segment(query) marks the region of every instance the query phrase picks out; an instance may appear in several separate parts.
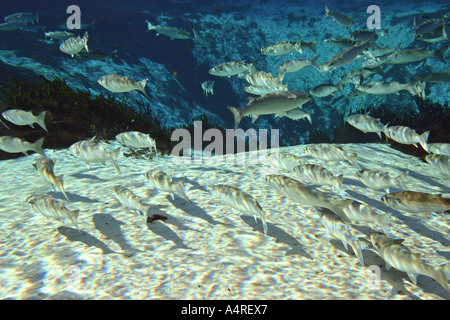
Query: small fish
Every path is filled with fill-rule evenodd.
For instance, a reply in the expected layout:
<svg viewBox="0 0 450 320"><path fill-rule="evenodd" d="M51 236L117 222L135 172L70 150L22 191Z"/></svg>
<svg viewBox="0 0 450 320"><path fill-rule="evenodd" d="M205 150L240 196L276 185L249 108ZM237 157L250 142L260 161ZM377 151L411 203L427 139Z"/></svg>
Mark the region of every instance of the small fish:
<svg viewBox="0 0 450 320"><path fill-rule="evenodd" d="M37 11L35 16L34 16L30 13L25 12L21 12L19 13L15 13L4 17L4 21L12 23L14 22L18 23L22 23L26 25L29 23L33 24L39 24L39 16Z"/></svg>
<svg viewBox="0 0 450 320"><path fill-rule="evenodd" d="M450 47L447 45L440 49L433 51L429 51L425 48L415 49L411 49L403 50L395 52L389 61L390 64L399 64L412 63L421 61L425 60L429 58L433 58L445 64L446 62L444 56L445 51Z"/></svg>
<svg viewBox="0 0 450 320"><path fill-rule="evenodd" d="M381 133L387 129L388 125L384 125L379 119L371 117L367 114L357 114L353 115L349 115L346 120L349 124L361 131L365 133L371 132L372 133L376 133L381 139L382 137Z"/></svg>
<svg viewBox="0 0 450 320"><path fill-rule="evenodd" d="M47 156L42 148L42 143L43 145L44 138L39 138L35 143L30 143L20 138L8 136L0 136L0 149L6 152L11 153L17 153L21 152L28 156L26 152L31 150L43 156Z"/></svg>
<svg viewBox="0 0 450 320"><path fill-rule="evenodd" d="M34 116L32 112L28 112L20 109L10 109L2 113L3 118L16 125L22 126L23 125L28 125L33 128L34 128L33 124L36 123L43 129L47 131L45 123L45 119L46 111L44 111L37 116Z"/></svg>
<svg viewBox="0 0 450 320"><path fill-rule="evenodd" d="M214 83L216 82L212 81L205 81L201 83L201 86L205 95L208 96L209 93L213 95L214 94L213 89Z"/></svg>
<svg viewBox="0 0 450 320"><path fill-rule="evenodd" d="M274 93L281 91L288 91L288 85L286 84L287 85L282 85L262 86L255 86L253 85L247 86L243 89L248 93L256 95L260 95L262 96L267 94Z"/></svg>
<svg viewBox="0 0 450 320"><path fill-rule="evenodd" d="M439 283L448 291L450 291L448 284L448 281L443 268L428 265L421 259L420 254L413 253L405 246L393 243L395 241L388 238L384 235L375 234L371 234L370 237L372 243L380 256L386 262L386 266L388 270L392 267L401 271L406 272L413 283L417 285L417 275L425 275L430 277Z"/></svg>
<svg viewBox="0 0 450 320"><path fill-rule="evenodd" d="M155 140L151 138L149 134L141 133L143 132L133 131L127 131L129 132L124 132L117 135L115 136L116 140L124 145L129 147L142 148L154 148L156 151L156 144Z"/></svg>
<svg viewBox="0 0 450 320"><path fill-rule="evenodd" d="M393 186L399 186L404 189L408 189L406 182L406 178L408 175L408 171L406 171L402 174L399 175L395 178L386 173L364 169L359 171L356 173L360 180L368 187L375 190L384 190L389 194L389 188Z"/></svg>
<svg viewBox="0 0 450 320"><path fill-rule="evenodd" d="M440 19L428 19L423 21L418 25L416 25L416 20L414 17L414 24L413 22L414 28L414 39L420 39L425 35L431 33L432 33L436 30L440 29L442 25L442 20Z"/></svg>
<svg viewBox="0 0 450 320"><path fill-rule="evenodd" d="M429 143L427 144L428 150L428 152L435 154L450 156L450 143Z"/></svg>
<svg viewBox="0 0 450 320"><path fill-rule="evenodd" d="M324 161L341 161L346 160L350 162L354 166L358 169L361 169L359 165L356 161L357 155L356 153L348 153L340 147L333 144L322 143L320 144L311 144L306 146L303 150L306 154L314 158Z"/></svg>
<svg viewBox="0 0 450 320"><path fill-rule="evenodd" d="M159 25L152 25L147 19L146 21L148 30L147 31L155 30L158 37L161 34L168 36L171 40L178 39L191 39L191 35L188 33L182 30L172 27L165 26Z"/></svg>
<svg viewBox="0 0 450 320"><path fill-rule="evenodd" d="M423 100L425 97L425 87L426 83L422 82L419 80L414 80L410 82L405 84L397 82L373 82L362 84L357 86L356 89L365 93L375 95L395 94L399 95L399 91L405 90L409 92L414 95L420 96Z"/></svg>
<svg viewBox="0 0 450 320"><path fill-rule="evenodd" d="M350 83L355 85L359 85L366 79L371 75L376 74L384 75L384 72L380 69L382 68L376 68L370 69L362 68L364 69L359 69L351 71L347 73L343 76L341 78L339 81L339 85L342 86L342 84Z"/></svg>
<svg viewBox="0 0 450 320"><path fill-rule="evenodd" d="M129 189L125 187L119 186L115 186L111 188L113 192L116 197L121 204L130 209L137 211L138 214L142 213L143 217L147 214L149 207L143 204L141 199L137 196Z"/></svg>
<svg viewBox="0 0 450 320"><path fill-rule="evenodd" d="M64 195L67 200L70 201L65 191L63 184L63 175L56 176L54 172L54 164L53 160L47 157L40 157L34 162L33 166L41 177L45 181L54 187L57 187Z"/></svg>
<svg viewBox="0 0 450 320"><path fill-rule="evenodd" d="M307 112L303 110L300 108L296 108L287 112L286 112L285 116L293 120L298 120L306 118L311 125L312 123L311 116L311 112Z"/></svg>
<svg viewBox="0 0 450 320"><path fill-rule="evenodd" d="M411 144L418 148L419 143L425 151L428 151L427 142L430 131L427 131L420 135L414 130L408 127L404 126L391 126L384 131L387 137L399 143L409 145Z"/></svg>
<svg viewBox="0 0 450 320"><path fill-rule="evenodd" d="M407 191L401 191L403 192L390 193L386 194L381 198L382 202L391 207L400 210L408 212L417 213L432 213L430 212L442 213L450 209L450 198L445 197L441 194L431 194L419 192Z"/></svg>
<svg viewBox="0 0 450 320"><path fill-rule="evenodd" d="M330 171L323 167L319 165L313 164L305 164L295 167L293 170L295 173L305 180L313 184L322 185L329 185L335 188L342 198L346 199L346 195L343 186L343 174L338 176L334 176Z"/></svg>
<svg viewBox="0 0 450 320"><path fill-rule="evenodd" d="M441 172L450 176L450 156L433 154L432 154L425 156L425 161L434 166Z"/></svg>
<svg viewBox="0 0 450 320"><path fill-rule="evenodd" d="M150 170L144 174L144 175L149 182L152 186L160 191L169 193L174 200L174 194L177 194L187 201L187 202L192 203L189 199L185 193L184 189L184 185L185 181L184 179L179 180L178 182L174 182L170 176L159 170Z"/></svg>
<svg viewBox="0 0 450 320"><path fill-rule="evenodd" d="M226 62L216 66L210 69L209 72L211 75L220 76L224 76L229 77L240 74L244 74L254 72L256 71L255 66L254 67L255 62L251 64L248 64L243 61L235 62L237 61L229 61L231 62Z"/></svg>
<svg viewBox="0 0 450 320"><path fill-rule="evenodd" d="M333 201L333 206L334 206L332 211L342 218L345 222L360 222L375 223L379 225L382 229L384 233L389 234L387 226L387 221L392 215L392 213L378 214L374 212L372 207L364 203L350 199L352 200L343 200Z"/></svg>
<svg viewBox="0 0 450 320"><path fill-rule="evenodd" d="M314 67L318 70L320 70L320 66L317 64L317 60L320 56L318 55L311 59L295 59L287 61L278 66L278 70L281 72L289 73L296 72L305 68L309 66L313 66Z"/></svg>
<svg viewBox="0 0 450 320"><path fill-rule="evenodd" d="M348 16L344 14L340 13L336 11L331 11L326 4L325 9L325 14L324 18L330 17L336 22L341 25L345 27L348 27L353 26L354 23L352 19Z"/></svg>
<svg viewBox="0 0 450 320"><path fill-rule="evenodd" d="M125 76L121 76L116 74L109 74L105 75L98 79L98 82L101 86L110 91L116 93L130 92L136 90L142 91L149 101L150 99L145 90L146 83L150 79L144 79L140 81L132 81L129 77Z"/></svg>
<svg viewBox="0 0 450 320"><path fill-rule="evenodd" d="M265 236L267 233L267 226L265 218L265 212L257 201L257 200L245 192L239 189L232 186L224 185L212 185L213 194L219 198L222 202L232 207L237 210L253 214L256 223L258 215L263 224L264 232Z"/></svg>
<svg viewBox="0 0 450 320"><path fill-rule="evenodd" d="M366 42L361 44L357 44L344 50L336 55L332 57L332 59L327 63L327 67L331 69L331 68L335 68L349 64L358 56L363 54L364 51L373 46L370 42Z"/></svg>
<svg viewBox="0 0 450 320"><path fill-rule="evenodd" d="M67 40L67 39L75 36L73 33L65 31L47 31L49 32L44 31L45 38L49 38L52 40Z"/></svg>
<svg viewBox="0 0 450 320"><path fill-rule="evenodd" d="M364 30L358 31L351 31L348 27L347 29L349 33L350 37L359 42L368 42L366 41L374 42L378 39L378 35L373 31Z"/></svg>
<svg viewBox="0 0 450 320"><path fill-rule="evenodd" d="M361 64L362 67L368 69L372 69L379 68L380 66L390 62L393 57L395 53L394 51L393 53L389 53L384 55L371 58L365 61ZM369 51L363 51L367 53Z"/></svg>
<svg viewBox="0 0 450 320"><path fill-rule="evenodd" d="M121 148L120 147L111 152L106 151L101 143L94 142L92 138L91 140L85 140L77 142L71 145L68 150L72 155L85 162L88 168L90 163L101 163L105 166L106 161L110 161L118 173L120 173L120 169L116 161Z"/></svg>
<svg viewBox="0 0 450 320"><path fill-rule="evenodd" d="M17 22L13 21L14 22L5 22L0 24L0 31L12 31L22 29L26 27L26 24L25 24L21 22Z"/></svg>
<svg viewBox="0 0 450 320"><path fill-rule="evenodd" d="M309 49L315 53L317 52L316 47L316 41L318 40L314 40L310 42L309 43L304 41L301 41L301 46L302 50L308 48Z"/></svg>
<svg viewBox="0 0 450 320"><path fill-rule="evenodd" d="M251 102L244 107L239 109L231 106L226 107L234 114L235 124L235 128L236 130L243 116L250 115L252 116L252 122L254 123L260 115L274 114L282 118L286 112L291 110L304 104L311 100L312 96L309 94L297 91L279 91L281 92L271 93L255 99L251 100Z"/></svg>
<svg viewBox="0 0 450 320"><path fill-rule="evenodd" d="M302 41L300 37L297 41L284 41L275 43L261 48L261 53L265 55L272 56L278 56L285 55L292 52L296 51L300 53L301 54L303 54L302 47Z"/></svg>
<svg viewBox="0 0 450 320"><path fill-rule="evenodd" d="M357 239L353 234L343 219L334 213L330 209L324 208L315 208L319 215L320 220L327 232L327 235L337 239L341 241L347 251L349 244L352 248L354 253L357 257L362 266L364 266L364 259L361 251L367 247L365 243Z"/></svg>
<svg viewBox="0 0 450 320"><path fill-rule="evenodd" d="M262 71L258 71L256 72L248 73L245 77L246 81L251 85L259 87L266 87L277 86L282 85L282 82L284 78L285 74L284 72L280 72L276 77L273 77L272 74Z"/></svg>
<svg viewBox="0 0 450 320"><path fill-rule="evenodd" d="M60 50L65 53L71 55L72 58L76 54L77 54L83 50L89 51L87 41L88 43L88 33L87 31L81 39L80 36L74 37L72 37L64 41L59 47Z"/></svg>
<svg viewBox="0 0 450 320"><path fill-rule="evenodd" d="M449 71L445 71L436 73L433 73L428 76L424 77L416 77L420 80L424 82L441 83L449 83L450 81L450 69Z"/></svg>
<svg viewBox="0 0 450 320"><path fill-rule="evenodd" d="M310 90L311 95L321 98L328 97L326 96L333 95L334 97L334 94L336 91L341 89L342 88L338 85L330 84L322 84L315 87Z"/></svg>
<svg viewBox="0 0 450 320"><path fill-rule="evenodd" d="M64 206L64 204L50 197L43 195L34 195L27 198L26 201L30 204L32 208L40 213L45 217L58 220L62 222L66 219L70 220L80 233L81 232L78 226L77 219L78 219L80 210L75 210L71 211Z"/></svg>
<svg viewBox="0 0 450 320"><path fill-rule="evenodd" d="M357 42L358 41L349 39L343 38L332 38L324 40L324 43L335 46L341 49L347 49L357 44Z"/></svg>
<svg viewBox="0 0 450 320"><path fill-rule="evenodd" d="M197 30L193 28L192 31L193 31L193 35L194 35L193 39L195 43L202 44L202 46L205 42L203 38L198 31L195 31Z"/></svg>

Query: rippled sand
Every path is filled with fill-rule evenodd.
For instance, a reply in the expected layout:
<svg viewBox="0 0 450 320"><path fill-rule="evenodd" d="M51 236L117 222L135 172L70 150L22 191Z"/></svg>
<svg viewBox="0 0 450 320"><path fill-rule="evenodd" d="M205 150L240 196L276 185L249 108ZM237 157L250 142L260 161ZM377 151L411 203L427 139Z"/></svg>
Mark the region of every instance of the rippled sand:
<svg viewBox="0 0 450 320"><path fill-rule="evenodd" d="M70 156L67 150L47 150L47 155L56 161L55 173L64 175L65 189L72 202L67 202L61 192L54 190L43 182L32 166L36 155L0 162L0 223L1 227L0 266L0 297L16 299L234 299L450 299L449 293L433 280L425 276L419 276L417 286L411 282L405 273L392 269L387 272L384 262L369 246L363 253L366 266L362 267L350 248L346 250L340 241L327 239L315 210L292 202L273 191L261 177L270 172L268 162L240 165L227 163L178 163L167 157L150 161L118 156L122 172L119 176L112 166L93 165L88 171L85 164ZM436 214L411 214L392 210L379 201L384 192L370 190L355 178L356 169L345 163L324 163L335 174L344 173L344 183L349 196L374 206L378 212L394 212L388 224L392 236L405 239L404 244L421 255L431 265L443 264L449 261L449 217ZM408 182L411 190L435 193L450 193L449 180L429 164L380 144L344 145L346 151L359 153L359 162L364 168L391 172L394 176L406 170L410 172ZM263 235L261 219L255 222L253 216L241 213L214 200L207 188L218 183L237 186L257 199L266 212L268 235ZM48 219L32 210L24 198L33 193L46 193L65 203L68 208L81 210L78 222L81 234L71 225ZM177 178L186 177L186 193L193 203L189 204L177 195L174 200L168 195L151 188L142 174L150 169L161 169ZM110 187L118 184L128 187L150 205L149 214L159 214L169 217L165 222L158 221L148 224L144 218L122 206L114 197ZM371 230L367 224L353 224L355 232L366 239ZM301 155L303 146L281 148L282 152ZM327 187L319 187L331 197L339 199L335 191ZM317 160L309 158L309 162L322 164ZM381 281L377 281L376 273L380 273ZM373 230L382 231L375 224Z"/></svg>

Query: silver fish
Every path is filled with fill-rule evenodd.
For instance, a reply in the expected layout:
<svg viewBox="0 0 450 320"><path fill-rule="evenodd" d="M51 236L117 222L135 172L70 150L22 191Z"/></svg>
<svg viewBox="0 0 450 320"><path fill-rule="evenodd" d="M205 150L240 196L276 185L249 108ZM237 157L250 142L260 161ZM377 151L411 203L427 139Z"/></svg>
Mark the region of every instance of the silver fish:
<svg viewBox="0 0 450 320"><path fill-rule="evenodd" d="M397 82L372 82L359 85L355 88L358 90L368 94L378 95L391 94L400 94L397 92L404 90L408 91L413 95L417 95L424 99L425 95L425 87L426 83L422 82L419 80L414 80L410 82L405 84Z"/></svg>
<svg viewBox="0 0 450 320"><path fill-rule="evenodd" d="M136 90L143 92L146 97L150 100L150 99L145 90L146 83L150 79L144 79L140 81L134 81L126 76L122 76L115 74L109 74L101 77L97 81L101 86L110 91L116 93L130 92Z"/></svg>
<svg viewBox="0 0 450 320"><path fill-rule="evenodd" d="M74 34L66 31L51 31L45 32L44 30L45 38L49 38L52 40L66 40L74 36Z"/></svg>
<svg viewBox="0 0 450 320"><path fill-rule="evenodd" d="M179 180L178 182L174 182L170 176L159 170L150 170L144 174L144 175L149 182L152 186L160 191L169 193L174 200L174 194L177 194L187 201L187 202L192 203L189 199L185 193L184 188L184 183L185 183L184 179Z"/></svg>
<svg viewBox="0 0 450 320"><path fill-rule="evenodd" d="M304 164L294 168L293 171L303 179L313 184L322 185L328 185L334 187L341 197L345 199L346 195L343 186L343 174L338 176L334 176L330 171L323 167L319 165L313 164Z"/></svg>
<svg viewBox="0 0 450 320"><path fill-rule="evenodd" d="M302 47L302 41L300 37L297 41L284 41L275 43L261 48L261 53L265 55L272 56L278 56L285 55L292 52L296 51L300 53L301 54L303 54Z"/></svg>
<svg viewBox="0 0 450 320"><path fill-rule="evenodd" d="M343 26L348 27L353 26L354 23L352 19L348 16L339 12L330 10L326 4L325 9L325 14L324 18L331 17L334 21Z"/></svg>
<svg viewBox="0 0 450 320"><path fill-rule="evenodd" d="M65 191L63 184L63 175L56 176L54 172L54 164L53 160L47 157L40 157L34 162L33 166L41 177L45 181L54 187L58 188L62 192L66 199L70 201Z"/></svg>
<svg viewBox="0 0 450 320"><path fill-rule="evenodd" d="M124 145L129 147L142 148L154 148L156 151L156 144L155 140L151 138L149 134L141 133L143 132L133 131L127 131L129 132L124 132L117 135L115 136L116 140Z"/></svg>
<svg viewBox="0 0 450 320"><path fill-rule="evenodd" d="M357 42L358 41L349 39L343 38L332 38L324 40L324 43L335 46L341 49L346 49L353 46L357 44Z"/></svg>
<svg viewBox="0 0 450 320"><path fill-rule="evenodd" d="M430 277L439 283L448 291L450 291L448 284L448 281L443 268L428 265L421 259L420 254L413 253L405 246L392 243L394 241L383 238L387 238L385 235L371 234L370 237L372 243L380 256L386 263L387 270L394 266L394 268L407 273L409 277L414 284L417 284L417 275L425 275Z"/></svg>
<svg viewBox="0 0 450 320"><path fill-rule="evenodd" d="M305 68L308 66L312 66L316 68L318 70L320 70L320 66L317 64L317 60L320 56L318 55L311 59L297 59L289 60L279 65L277 69L281 72L292 73L292 72L296 72Z"/></svg>
<svg viewBox="0 0 450 320"><path fill-rule="evenodd" d="M265 236L267 233L267 226L265 216L265 212L257 201L257 200L245 192L235 187L227 185L212 185L213 194L217 197L224 203L232 207L237 210L244 212L251 213L254 215L255 223L257 220L257 216L260 218L263 224L264 232Z"/></svg>
<svg viewBox="0 0 450 320"><path fill-rule="evenodd" d="M0 24L0 31L12 31L24 28L25 26L26 28L26 24L19 22L11 21L13 22L5 22Z"/></svg>
<svg viewBox="0 0 450 320"><path fill-rule="evenodd" d="M316 208L320 218L321 223L322 223L326 230L328 235L341 241L347 251L349 244L352 248L354 253L357 257L362 266L364 266L364 259L361 251L367 247L365 243L357 239L353 234L351 230L343 220L337 215L330 210L326 208Z"/></svg>
<svg viewBox="0 0 450 320"><path fill-rule="evenodd" d="M433 73L428 76L424 77L416 77L419 79L424 82L441 83L449 83L450 81L450 71L442 71L444 72Z"/></svg>
<svg viewBox="0 0 450 320"><path fill-rule="evenodd" d="M311 125L312 123L311 116L311 112L307 112L303 110L300 108L296 108L286 112L285 116L293 120L298 120L306 118L308 120Z"/></svg>
<svg viewBox="0 0 450 320"><path fill-rule="evenodd" d="M349 33L350 37L359 42L367 42L365 41L375 42L378 38L378 36L375 31L362 30L360 31L351 31L348 27L347 29Z"/></svg>
<svg viewBox="0 0 450 320"><path fill-rule="evenodd" d="M346 160L350 162L354 166L358 169L361 169L359 165L356 161L357 155L356 153L348 153L340 147L333 144L322 143L320 144L311 144L306 146L303 150L306 154L314 158L324 161L341 161Z"/></svg>
<svg viewBox="0 0 450 320"><path fill-rule="evenodd" d="M45 119L46 111L44 111L37 116L34 116L32 112L28 112L20 109L10 109L2 113L3 118L4 118L10 122L20 126L24 125L28 125L33 128L34 128L33 124L36 123L43 129L47 131L45 123Z"/></svg>
<svg viewBox="0 0 450 320"><path fill-rule="evenodd" d="M229 61L231 62L226 62L216 66L210 69L209 72L211 75L220 76L224 76L229 77L240 74L244 74L254 72L256 71L254 64L248 64L243 61L235 62L237 61Z"/></svg>
<svg viewBox="0 0 450 320"><path fill-rule="evenodd" d="M346 49L338 54L332 57L332 59L327 63L327 67L331 69L331 68L335 68L349 64L358 56L362 54L368 48L373 46L370 42L366 42L364 43L355 45Z"/></svg>
<svg viewBox="0 0 450 320"><path fill-rule="evenodd" d="M44 138L39 138L35 143L30 143L20 138L8 136L0 136L0 149L6 152L11 153L17 153L21 152L28 156L26 152L31 150L43 156L46 156L45 152L43 151L42 146Z"/></svg>
<svg viewBox="0 0 450 320"><path fill-rule="evenodd" d="M435 51L429 51L425 48L417 49L411 49L398 51L395 53L393 55L389 61L390 64L401 64L417 62L425 60L429 58L433 58L445 64L446 64L445 57L444 59L444 54L448 47L448 45L444 47Z"/></svg>
<svg viewBox="0 0 450 320"><path fill-rule="evenodd" d="M209 93L213 95L214 93L213 91L214 81L205 81L201 83L201 86L205 95L208 96Z"/></svg>
<svg viewBox="0 0 450 320"><path fill-rule="evenodd" d="M411 144L418 148L419 143L425 151L428 151L427 142L430 131L427 131L420 135L416 133L416 131L408 127L402 126L392 126L387 128L384 132L387 137L399 143L408 145Z"/></svg>
<svg viewBox="0 0 450 320"><path fill-rule="evenodd" d="M387 173L386 173L364 169L359 171L356 173L360 180L368 187L375 190L384 190L389 194L389 188L393 186L399 186L404 189L408 189L406 183L406 178L408 175L408 171L406 171L402 174L401 174L396 177L392 177Z"/></svg>
<svg viewBox="0 0 450 320"><path fill-rule="evenodd" d="M191 39L191 35L188 33L182 30L172 27L165 26L161 25L152 25L147 19L146 21L148 30L147 31L155 30L156 31L156 35L162 34L168 36L171 40L178 39Z"/></svg>
<svg viewBox="0 0 450 320"><path fill-rule="evenodd" d="M239 109L231 106L226 107L234 114L235 126L236 130L243 116L250 115L252 116L252 122L255 122L259 115L274 114L282 118L286 112L302 105L311 100L312 96L309 94L297 91L279 91L281 92L271 93L258 98L254 99L244 107Z"/></svg>
<svg viewBox="0 0 450 320"><path fill-rule="evenodd" d="M332 211L342 218L345 222L360 222L375 223L379 225L382 229L384 233L389 234L387 226L387 221L392 215L392 213L378 214L374 212L373 208L366 204L355 200L340 200L338 201L333 201L333 207Z"/></svg>
<svg viewBox="0 0 450 320"><path fill-rule="evenodd" d="M440 29L442 25L442 20L440 19L430 19L423 21L418 25L416 25L416 20L414 17L414 21L413 23L415 31L414 34L414 39L421 39L423 36L427 34L432 33L436 30Z"/></svg>
<svg viewBox="0 0 450 320"><path fill-rule="evenodd" d="M403 192L390 193L386 194L381 198L382 202L391 207L400 210L408 212L417 213L432 213L430 212L442 213L450 209L450 198L445 197L441 194L431 194L419 192L407 191L401 191Z"/></svg>
<svg viewBox="0 0 450 320"><path fill-rule="evenodd" d="M425 156L425 161L434 166L441 172L450 176L450 156L433 154L432 154Z"/></svg>
<svg viewBox="0 0 450 320"><path fill-rule="evenodd" d="M450 143L428 143L427 146L428 147L428 151L434 154L436 154L450 156Z"/></svg>
<svg viewBox="0 0 450 320"><path fill-rule="evenodd" d="M321 98L326 97L330 95L333 95L334 97L334 94L336 91L341 89L342 88L338 85L330 84L321 84L311 89L310 92L313 96Z"/></svg>
<svg viewBox="0 0 450 320"><path fill-rule="evenodd" d="M147 213L149 208L144 204L143 204L141 199L137 196L129 189L125 187L119 186L115 186L111 188L113 192L116 197L121 204L130 209L137 211L138 214L142 213L145 217Z"/></svg>
<svg viewBox="0 0 450 320"><path fill-rule="evenodd" d="M71 145L68 150L72 155L85 162L88 167L90 163L101 163L105 166L106 161L110 161L118 173L120 173L120 169L118 164L116 161L121 148L120 147L111 152L106 151L101 143L94 142L92 138L91 140L85 140L77 142Z"/></svg>
<svg viewBox="0 0 450 320"><path fill-rule="evenodd" d="M81 39L80 36L76 37L72 37L64 41L59 47L60 50L65 53L71 55L71 57L75 57L73 56L83 50L89 51L87 41L88 43L88 33L87 31Z"/></svg>
<svg viewBox="0 0 450 320"><path fill-rule="evenodd" d="M281 91L288 91L288 85L286 84L287 85L282 85L262 86L255 86L253 85L247 86L243 89L248 93L256 95L264 95Z"/></svg>
<svg viewBox="0 0 450 320"><path fill-rule="evenodd" d="M372 133L377 133L381 140L382 136L381 133L385 131L388 126L387 123L385 126L379 119L371 117L367 114L356 114L348 116L346 120L349 124L365 133L371 132Z"/></svg>
<svg viewBox="0 0 450 320"><path fill-rule="evenodd" d="M70 210L65 207L64 204L50 197L42 195L34 195L27 198L26 200L32 207L32 208L40 213L45 217L58 220L62 222L66 219L69 219L75 226L80 233L81 232L78 226L77 219L78 219L80 210Z"/></svg>
<svg viewBox="0 0 450 320"><path fill-rule="evenodd" d="M33 16L32 13L23 12L19 12L21 13L16 13L8 15L9 16L3 17L6 22L14 23L12 22L22 23L26 25L29 23L35 24L35 21L38 25L39 23L39 16L37 11L35 16Z"/></svg>
<svg viewBox="0 0 450 320"><path fill-rule="evenodd" d="M282 85L282 82L284 78L285 74L284 72L280 72L276 77L274 77L269 73L262 71L256 71L258 72L253 72L246 75L245 78L247 82L251 85L259 87L268 87Z"/></svg>

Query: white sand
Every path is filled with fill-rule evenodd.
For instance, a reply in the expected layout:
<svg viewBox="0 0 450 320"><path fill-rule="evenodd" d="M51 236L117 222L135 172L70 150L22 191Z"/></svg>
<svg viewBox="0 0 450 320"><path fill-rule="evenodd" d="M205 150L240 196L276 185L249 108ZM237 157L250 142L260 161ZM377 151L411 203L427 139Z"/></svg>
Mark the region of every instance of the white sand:
<svg viewBox="0 0 450 320"><path fill-rule="evenodd" d="M340 241L326 239L324 230L313 208L295 204L271 190L261 177L269 169L264 163L242 166L228 164L177 164L168 157L146 161L118 156L122 174L118 175L112 166L93 165L89 171L82 162L70 156L67 150L47 150L47 155L56 161L55 170L57 175L64 174L65 189L72 202L65 201L63 196L44 183L31 165L38 155L0 162L0 297L16 299L36 298L127 299L450 299L449 293L430 277L420 276L416 287L404 273L393 269L387 271L383 260L369 247L363 251L366 267L360 265L351 248L347 252ZM411 214L392 210L379 201L384 192L370 190L354 177L356 169L347 164L325 163L326 167L335 174L344 173L346 190L349 196L374 206L378 212L394 212L388 224L391 236L406 239L404 243L414 252L419 252L428 264L437 265L449 262L449 217L436 214ZM387 171L395 175L410 170L408 182L411 190L435 193L450 193L449 179L427 164L380 144L344 145L347 151L359 153L359 161L364 168ZM254 196L265 210L269 235L263 236L261 221L217 202L205 187L219 183L234 185ZM46 193L65 203L69 209L80 209L79 225L82 235L67 221L65 226L54 220L49 220L33 210L24 198L33 193ZM174 201L167 195L150 188L143 175L148 169L161 169L177 178L185 176L187 193L193 205L176 196ZM111 187L118 184L128 187L151 206L150 212L165 215L168 219L147 224L144 218L122 206L114 197ZM366 224L353 225L355 232L366 238L371 230ZM284 152L301 155L302 145L280 149ZM373 266L381 266L381 282L374 281ZM330 187L318 188L338 200L338 196ZM311 163L322 163L311 158ZM374 230L381 231L375 224Z"/></svg>

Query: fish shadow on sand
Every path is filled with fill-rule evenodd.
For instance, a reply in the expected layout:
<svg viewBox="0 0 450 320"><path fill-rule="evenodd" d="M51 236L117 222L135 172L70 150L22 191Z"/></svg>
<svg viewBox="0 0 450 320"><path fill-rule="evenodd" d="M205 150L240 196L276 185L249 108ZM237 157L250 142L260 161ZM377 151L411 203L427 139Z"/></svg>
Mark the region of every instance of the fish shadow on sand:
<svg viewBox="0 0 450 320"><path fill-rule="evenodd" d="M185 178L185 182L190 184L192 187L188 189L190 190L199 190L210 193L210 191L196 181Z"/></svg>
<svg viewBox="0 0 450 320"><path fill-rule="evenodd" d="M443 234L437 231L431 230L424 226L423 224L416 220L401 213L401 212L394 209L386 205L382 202L350 190L347 190L351 197L359 201L366 203L370 206L378 209L386 213L390 213L394 216L400 220L405 224L412 230L424 236L434 240L440 243L445 246L450 246L450 240L446 239Z"/></svg>
<svg viewBox="0 0 450 320"><path fill-rule="evenodd" d="M104 182L109 181L104 179L103 179L95 175L91 174L84 173L84 171L79 171L79 172L71 174L69 175L72 177L74 177L80 179L85 179L94 180L91 182Z"/></svg>
<svg viewBox="0 0 450 320"><path fill-rule="evenodd" d="M132 248L126 241L120 226L126 224L107 214L93 214L92 219L96 229L100 231L106 238L113 241L119 245L123 251L130 253L135 251L142 252L142 251Z"/></svg>
<svg viewBox="0 0 450 320"><path fill-rule="evenodd" d="M192 250L192 249L186 246L181 238L170 228L160 221L155 221L151 223L147 223L147 228L155 234L156 234L160 236L169 241L172 241L175 245L170 249L188 249Z"/></svg>
<svg viewBox="0 0 450 320"><path fill-rule="evenodd" d="M96 203L100 202L100 201L83 196L68 192L66 192L70 202L75 202L92 203ZM47 193L47 194L58 200L60 200L67 201L67 200L63 193L59 191L51 191Z"/></svg>
<svg viewBox="0 0 450 320"><path fill-rule="evenodd" d="M302 247L301 243L296 239L292 236L274 224L270 223L267 223L268 230L267 231L267 236L275 238L276 243L283 243L291 247L291 250L287 251L285 255L287 256L292 255L300 255L309 259L313 259ZM256 223L253 216L245 215L241 215L240 218L255 231L263 233L263 227L262 222L259 218Z"/></svg>
<svg viewBox="0 0 450 320"><path fill-rule="evenodd" d="M189 215L192 216L200 218L204 220L213 225L215 225L220 224L230 226L226 224L216 220L208 214L205 210L193 203L189 203L185 200L175 195L175 200L172 199L170 195L169 194L166 198L173 206L183 211ZM184 205L179 205L182 203Z"/></svg>
<svg viewBox="0 0 450 320"><path fill-rule="evenodd" d="M211 167L193 167L195 168L190 168L190 170L196 170L205 172L214 171L219 171L225 174L235 174L235 172L228 169L224 169Z"/></svg>
<svg viewBox="0 0 450 320"><path fill-rule="evenodd" d="M89 247L93 246L101 249L103 254L117 253L110 249L107 245L95 237L86 232L81 229L81 234L77 229L69 227L61 226L57 228L58 232L69 240L83 243Z"/></svg>

